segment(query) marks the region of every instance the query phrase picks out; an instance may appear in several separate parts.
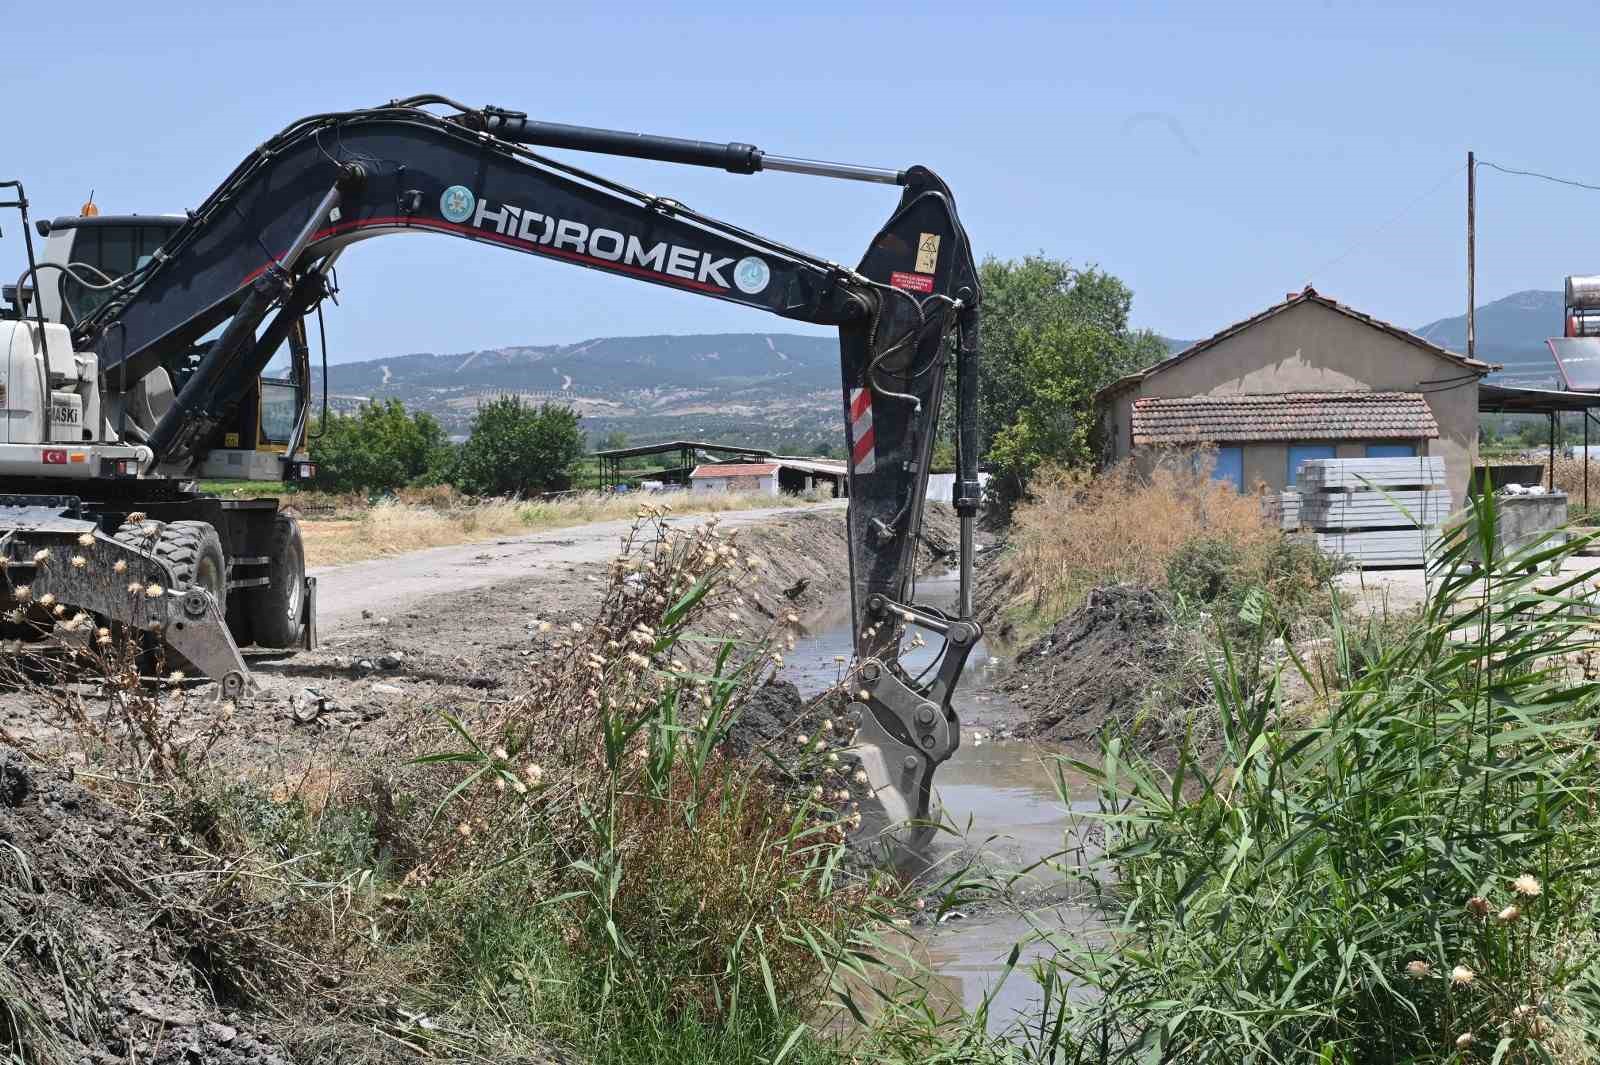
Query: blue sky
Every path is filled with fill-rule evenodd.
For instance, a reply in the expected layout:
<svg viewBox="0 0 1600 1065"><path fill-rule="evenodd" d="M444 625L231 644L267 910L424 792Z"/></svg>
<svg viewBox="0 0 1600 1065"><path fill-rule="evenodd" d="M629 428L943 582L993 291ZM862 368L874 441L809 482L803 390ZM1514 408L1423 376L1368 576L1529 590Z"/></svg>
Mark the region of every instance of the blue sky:
<svg viewBox="0 0 1600 1065"><path fill-rule="evenodd" d="M979 254L1045 253L1113 271L1135 290L1134 322L1180 338L1206 335L1307 283L1362 309L1410 327L1464 309L1463 154L1600 183L1600 139L1587 128L1600 56L1600 24L1583 25L1578 5L1228 4L872 5L797 4L789 17L780 4L595 6L397 0L260 4L91 3L30 5L0 79L8 109L3 170L26 181L36 214L74 213L91 187L106 213L174 211L197 204L252 147L302 114L364 106L423 91L516 108L553 120L756 144L769 152L893 166L927 163L950 182ZM370 240L342 259L343 304L329 320L337 360L637 333L795 329L752 311L441 237ZM754 177L573 154L578 163L840 261L854 262L894 203L893 189L771 173ZM1566 273L1600 271L1600 194L1480 171L1479 302L1525 288L1557 288ZM1 219L0 266L9 279L23 264L15 217Z"/></svg>

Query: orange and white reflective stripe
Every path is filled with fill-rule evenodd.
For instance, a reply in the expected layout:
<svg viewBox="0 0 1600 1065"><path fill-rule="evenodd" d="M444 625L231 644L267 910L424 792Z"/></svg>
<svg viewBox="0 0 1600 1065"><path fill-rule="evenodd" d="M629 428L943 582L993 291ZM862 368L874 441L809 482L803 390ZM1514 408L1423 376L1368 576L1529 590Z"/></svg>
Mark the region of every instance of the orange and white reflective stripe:
<svg viewBox="0 0 1600 1065"><path fill-rule="evenodd" d="M849 412L852 444L851 459L853 472L860 474L872 473L875 469L875 435L872 417L870 389L851 389Z"/></svg>

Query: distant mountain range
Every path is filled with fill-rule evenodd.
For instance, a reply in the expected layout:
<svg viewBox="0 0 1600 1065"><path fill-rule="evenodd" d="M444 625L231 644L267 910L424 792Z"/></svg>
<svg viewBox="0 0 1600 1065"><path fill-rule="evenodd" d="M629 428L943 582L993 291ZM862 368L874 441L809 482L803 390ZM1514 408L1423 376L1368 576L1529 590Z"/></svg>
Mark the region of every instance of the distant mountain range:
<svg viewBox="0 0 1600 1065"><path fill-rule="evenodd" d="M782 333L739 333L599 338L569 345L515 346L455 354L418 353L329 366L329 395L334 408L347 410L375 398L399 398L411 409L433 413L453 436L466 434L478 404L501 394L519 394L530 401L569 404L579 412L591 441L621 430L632 444L679 438L738 441L791 454L832 452L842 444L842 411L836 338ZM1529 289L1489 303L1477 310L1477 354L1505 367L1495 378L1505 384L1549 387L1557 382L1556 370L1543 341L1561 330L1562 294ZM1465 351L1465 315L1434 321L1415 330L1422 337L1455 351ZM1172 354L1195 342L1164 338Z"/></svg>
<svg viewBox="0 0 1600 1065"><path fill-rule="evenodd" d="M1559 387L1558 373L1544 340L1561 335L1564 295L1557 291L1525 290L1477 307L1476 319L1476 356L1484 361L1502 365L1503 369L1489 379L1510 386L1539 387ZM1462 315L1438 320L1414 329L1416 334L1438 345L1459 353L1466 352L1466 315ZM1197 341L1163 338L1173 355L1192 345Z"/></svg>
<svg viewBox="0 0 1600 1065"><path fill-rule="evenodd" d="M1557 291L1525 290L1478 307L1476 315L1476 356L1485 361L1502 364L1503 369L1491 379L1508 386L1559 387L1558 372L1545 342L1549 337L1561 335L1563 326L1564 295ZM1466 349L1466 319L1464 315L1442 319L1416 329L1417 335L1451 350L1464 353Z"/></svg>
<svg viewBox="0 0 1600 1065"><path fill-rule="evenodd" d="M516 346L456 354L421 353L329 366L329 398L338 409L349 409L371 399L398 398L410 409L431 412L453 436L467 433L477 405L498 395L518 394L533 402L571 404L580 414L591 441L620 430L634 443L680 438L738 441L793 453L813 453L842 446L842 413L837 340L832 337L774 333L599 338L570 345Z"/></svg>

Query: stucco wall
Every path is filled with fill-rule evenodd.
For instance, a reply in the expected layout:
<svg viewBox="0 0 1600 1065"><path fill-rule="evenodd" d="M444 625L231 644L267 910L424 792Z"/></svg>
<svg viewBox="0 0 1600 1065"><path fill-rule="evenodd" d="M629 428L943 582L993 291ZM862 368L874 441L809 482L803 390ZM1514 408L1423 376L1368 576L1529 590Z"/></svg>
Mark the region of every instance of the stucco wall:
<svg viewBox="0 0 1600 1065"><path fill-rule="evenodd" d="M758 477L749 476L739 477L701 477L692 479L691 488L692 492L709 493L716 493L753 491L773 495L778 495L777 474L771 474Z"/></svg>
<svg viewBox="0 0 1600 1065"><path fill-rule="evenodd" d="M1419 453L1444 457L1454 506L1463 506L1477 448L1477 378L1464 368L1405 341L1317 303L1305 302L1267 319L1109 398L1101 419L1107 456L1115 461L1129 455L1132 402L1138 398L1308 391L1422 391L1441 432L1439 438L1419 442ZM1274 491L1286 485L1288 441L1281 444L1245 444L1244 471L1247 486L1263 480ZM1341 445L1339 457L1360 457L1364 441Z"/></svg>

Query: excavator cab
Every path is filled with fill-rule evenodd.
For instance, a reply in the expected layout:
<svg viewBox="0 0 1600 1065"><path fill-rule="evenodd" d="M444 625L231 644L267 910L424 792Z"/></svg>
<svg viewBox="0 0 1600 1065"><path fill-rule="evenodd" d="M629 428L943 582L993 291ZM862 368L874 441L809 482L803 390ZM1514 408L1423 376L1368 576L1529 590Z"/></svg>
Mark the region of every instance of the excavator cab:
<svg viewBox="0 0 1600 1065"><path fill-rule="evenodd" d="M149 264L167 239L188 220L182 215L102 215L95 213L37 222L36 229L46 238L41 259L41 302L45 320L72 327L101 308L110 297L110 284ZM304 451L309 391L309 362L304 328L293 329L282 357L246 387L230 417L217 426L194 473L208 479L271 481L299 479L307 469ZM162 360L165 377L156 373L141 394L154 419L160 418L211 347L203 340ZM70 271L48 269L47 263L73 267Z"/></svg>

